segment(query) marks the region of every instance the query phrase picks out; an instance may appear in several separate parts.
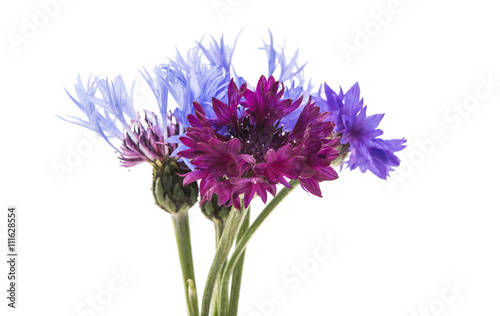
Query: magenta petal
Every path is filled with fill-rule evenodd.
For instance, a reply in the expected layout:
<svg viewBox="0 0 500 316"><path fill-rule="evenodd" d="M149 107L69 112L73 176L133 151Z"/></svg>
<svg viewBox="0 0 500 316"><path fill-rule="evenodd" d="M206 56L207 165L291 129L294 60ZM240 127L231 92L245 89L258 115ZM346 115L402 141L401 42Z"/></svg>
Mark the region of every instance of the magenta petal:
<svg viewBox="0 0 500 316"><path fill-rule="evenodd" d="M230 82L227 89L227 104L217 99L213 99L212 104L216 118L207 118L200 105L195 105L195 115L189 116L193 125L187 129L186 137L190 139L181 138L181 142L188 148L178 154L189 159L194 168L193 175L189 179L203 179L200 191L204 191L204 198L210 199L212 194L217 194L219 202L227 206L232 205L240 209L240 197L243 196L243 206L247 208L256 194L266 203L268 192L275 196L278 183L290 188L289 179L298 179L305 190L321 197L319 182L336 179L338 175L329 165L339 156L336 148L339 144L338 138L332 138L334 123L327 121L328 113L321 110L311 99L303 106L292 130L279 122L284 120L302 104L302 96L291 99L283 99L286 87L272 76L268 78L261 76L254 91L247 89L244 83L239 89L234 81Z"/></svg>
<svg viewBox="0 0 500 316"><path fill-rule="evenodd" d="M320 188L319 187L319 183L315 180L311 178L306 178L308 179L300 179L300 183L303 189L310 193L319 197L322 197Z"/></svg>

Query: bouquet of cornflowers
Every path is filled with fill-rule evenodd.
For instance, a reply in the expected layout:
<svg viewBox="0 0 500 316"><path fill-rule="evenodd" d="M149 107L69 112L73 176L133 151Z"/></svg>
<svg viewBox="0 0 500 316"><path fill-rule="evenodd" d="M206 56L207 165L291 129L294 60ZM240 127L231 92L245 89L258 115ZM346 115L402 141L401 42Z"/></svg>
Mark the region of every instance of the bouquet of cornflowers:
<svg viewBox="0 0 500 316"><path fill-rule="evenodd" d="M333 167L359 168L363 173L368 170L383 180L401 162L394 153L405 148L405 139L382 140L383 131L377 128L384 114L368 116L357 82L346 93L340 88L338 93L325 83L314 92L309 80L307 84L303 73L304 65L297 64L297 52L289 59L282 48L277 50L270 33L270 42L263 42L268 61L267 76L262 76L254 86L237 74L232 59L234 48L225 44L223 37L219 40L212 38L207 46L198 41L185 58L179 54L167 64L158 65L152 72L142 69L141 74L157 100L158 112L146 111L142 114L133 109L132 91L128 91L121 75L112 80L91 77L85 86L79 76L73 94L67 94L85 115L84 119L72 117L64 119L92 130L101 136L116 151L123 166L128 168L144 162L150 163L153 167L152 191L156 204L171 215L176 237L189 316L237 315L246 245L262 223L285 197L298 186L311 194L321 197L320 182L336 180L339 176ZM190 240L189 211L197 202L204 215L213 222L215 230L216 250L201 298L201 311L199 302ZM250 223L250 204L257 194L266 205L254 221ZM168 106L173 99L177 107ZM269 193L273 198L268 201Z"/></svg>

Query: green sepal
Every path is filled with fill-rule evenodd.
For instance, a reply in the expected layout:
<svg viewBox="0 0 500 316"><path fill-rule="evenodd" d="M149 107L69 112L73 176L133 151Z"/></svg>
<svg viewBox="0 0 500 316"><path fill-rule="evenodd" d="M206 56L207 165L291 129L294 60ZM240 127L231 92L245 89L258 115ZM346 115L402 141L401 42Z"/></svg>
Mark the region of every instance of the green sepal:
<svg viewBox="0 0 500 316"><path fill-rule="evenodd" d="M184 178L179 175L188 171L186 170L181 170L179 163L177 160L168 157L164 162L156 164L153 171L153 180L152 191L157 205L164 210L171 214L185 212L195 204L198 198L199 191L197 183L195 182L185 185L183 183Z"/></svg>

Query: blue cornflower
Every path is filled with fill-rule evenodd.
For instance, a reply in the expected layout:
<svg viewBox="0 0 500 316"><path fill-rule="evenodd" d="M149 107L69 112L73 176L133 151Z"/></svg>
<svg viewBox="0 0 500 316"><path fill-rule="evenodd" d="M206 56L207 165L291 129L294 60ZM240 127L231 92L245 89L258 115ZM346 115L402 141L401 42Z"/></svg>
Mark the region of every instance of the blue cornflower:
<svg viewBox="0 0 500 316"><path fill-rule="evenodd" d="M268 62L268 77L272 76L277 78L278 81L286 83L284 95L284 98L289 99L297 99L302 96L304 101L301 105L287 116L283 118L281 122L285 130L291 130L295 125L305 105L306 100L309 98L312 88L311 80L306 84L304 73L304 69L307 63L299 64L298 59L299 49L296 50L292 58L288 58L285 52L285 45L279 49L275 47L272 33L269 29L269 42L263 41L264 47L260 48L266 51Z"/></svg>
<svg viewBox="0 0 500 316"><path fill-rule="evenodd" d="M128 92L122 76L118 76L111 82L107 79L100 79L97 77L89 77L86 87L83 83L79 74L75 86L75 96L71 95L66 89L67 94L78 107L86 116L86 120L75 117L63 118L62 119L89 129L97 133L110 145L116 150L119 151L112 140L117 139L122 140L124 131L128 133L132 132L129 126L130 120L137 117L133 104L132 97L132 91Z"/></svg>
<svg viewBox="0 0 500 316"><path fill-rule="evenodd" d="M225 70L228 75L233 71L234 71L234 67L232 65L232 59L233 55L240 32L236 37L234 42L233 47L226 45L225 44L223 35L219 41L219 42L212 36L208 47L206 47L201 43L203 39L199 42L197 42L198 48L202 51L204 55L211 64L213 68L221 68ZM238 78L238 76L235 77Z"/></svg>
<svg viewBox="0 0 500 316"><path fill-rule="evenodd" d="M270 39L269 43L264 42L264 47L260 48L266 51L268 59L268 77L273 76L277 77L278 81L286 83L290 86L303 87L305 86L304 69L307 63L300 65L298 62L298 57L299 49L296 50L292 58L288 59L286 55L284 45L279 52L274 46L274 40L271 31L269 30ZM304 91L308 93L311 89L310 82L309 83L309 87ZM279 77L277 74L279 68ZM307 93L305 96L308 97Z"/></svg>
<svg viewBox="0 0 500 316"><path fill-rule="evenodd" d="M122 77L118 76L112 81L91 76L85 87L79 75L75 87L76 96L68 94L73 101L86 116L86 119L70 117L65 120L90 129L102 136L118 153L123 166L129 167L145 161L155 164L164 160L170 156L176 158L177 149L182 150L184 145L177 139L185 133L185 128L190 126L187 118L189 114L194 114L193 101L198 102L211 117L215 117L212 105L212 98L227 100L226 90L232 74L236 74L231 64L234 47L226 46L223 38L218 42L213 38L208 48L199 43L183 57L177 52L176 58L169 63L156 67L152 76L146 69L141 74L152 91L157 101L159 110L159 119L154 112L146 111L142 120L134 108L132 97L132 89L128 91ZM172 114L169 109L168 102L170 95L177 105ZM189 160L182 158L185 163L190 166ZM203 56L208 60L208 64L202 60Z"/></svg>
<svg viewBox="0 0 500 316"><path fill-rule="evenodd" d="M393 168L398 166L400 161L394 153L405 148L405 139L397 139L387 140L376 138L383 134L382 130L378 129L378 126L385 114L378 114L370 116L366 114L367 108L363 103L363 99L360 99L360 91L358 83L354 85L344 94L342 87L338 94L334 91L325 83L324 88L325 99L321 97L321 92L315 99L322 110L330 112L329 120L335 123L334 133L341 136L341 144L348 146L350 153L350 157L346 164L351 169L358 168L363 172L369 170L380 178L386 179Z"/></svg>
<svg viewBox="0 0 500 316"><path fill-rule="evenodd" d="M161 119L158 119L155 113L145 110L145 116L143 121L134 108L132 97L133 88L129 93L121 76L117 76L113 82L108 79L90 78L86 88L83 84L80 75L75 86L76 98L68 92L69 96L80 109L87 116L86 120L73 117L66 120L92 130L100 135L118 152L122 166L130 167L142 162L148 162L155 164L162 161L176 149L177 145L166 143L166 139L170 136L178 133L180 128L178 123L167 110L166 106L160 106ZM161 92L161 88L154 93L162 101L167 93ZM117 146L115 139L121 141L121 146Z"/></svg>
<svg viewBox="0 0 500 316"><path fill-rule="evenodd" d="M165 140L171 144L176 144L176 149L170 154L175 157L179 151L186 149L185 145L180 142L179 138L185 135L185 128L191 126L187 118L189 114L194 114L193 102L198 102L203 108L208 117L212 118L216 117L212 105L213 97L227 102L227 88L232 76L236 78L237 82L243 82L242 78L238 77L231 63L234 47L225 45L223 35L218 43L213 37L208 47L203 46L201 41L189 51L185 59L178 52L175 59L168 64L161 65L155 69L155 79L146 71L142 72L144 78L157 97L160 108L166 108L169 93L178 105L172 113L180 124L179 132ZM186 158L180 159L189 166L194 168ZM204 63L202 57L209 61L209 64ZM237 38L233 44L236 45Z"/></svg>

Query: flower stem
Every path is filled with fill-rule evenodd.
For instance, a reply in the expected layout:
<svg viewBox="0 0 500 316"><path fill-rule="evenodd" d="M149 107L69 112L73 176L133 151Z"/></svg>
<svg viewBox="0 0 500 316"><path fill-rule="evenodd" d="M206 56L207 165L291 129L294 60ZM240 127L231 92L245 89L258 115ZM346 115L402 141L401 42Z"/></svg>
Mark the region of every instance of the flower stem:
<svg viewBox="0 0 500 316"><path fill-rule="evenodd" d="M212 297L219 274L228 257L231 248L236 237L236 234L242 225L242 221L245 217L247 213L247 209L243 208L239 211L233 207L225 224L225 227L210 270L207 279L203 295L201 314L203 316L208 316L209 314Z"/></svg>
<svg viewBox="0 0 500 316"><path fill-rule="evenodd" d="M191 279L187 280L188 286L188 297L189 295L188 306L190 315L199 315L199 314L196 289L194 283L195 282Z"/></svg>
<svg viewBox="0 0 500 316"><path fill-rule="evenodd" d="M218 307L219 315L231 315L229 311L231 304L237 310L241 280L243 268L244 258L244 253L239 259L232 276L231 293L231 301L229 298L229 280L224 279L225 268L228 262L225 262L221 271L217 282L217 286L218 292L217 291ZM236 239L237 244L242 237L244 233L248 229L249 225L250 217L249 213L250 209L249 207L247 213L243 221L241 227L238 231Z"/></svg>
<svg viewBox="0 0 500 316"><path fill-rule="evenodd" d="M219 298L220 284L219 280L220 278L220 274L216 281L215 286L215 292L211 299L210 316L216 316L220 315L220 305ZM214 221L215 241L215 249L217 250L221 241L223 231L224 231L225 224L223 222L219 221Z"/></svg>
<svg viewBox="0 0 500 316"><path fill-rule="evenodd" d="M237 243L234 251L224 270L222 280L222 286L228 286L230 278L233 273L237 271L236 267L239 263L239 259L244 255L246 247L249 241L255 232L281 201L299 184L299 180L291 180L290 183L291 188L283 187L278 193L267 205L252 224L246 231L241 238ZM237 302L235 305L233 302L233 308L228 315L237 315Z"/></svg>
<svg viewBox="0 0 500 316"><path fill-rule="evenodd" d="M215 221L214 223L215 235L216 245L216 249L217 249L220 243L225 224L224 223L219 221Z"/></svg>
<svg viewBox="0 0 500 316"><path fill-rule="evenodd" d="M188 309L190 316L199 316L198 298L197 300L195 277L192 253L191 245L189 221L189 216L187 211L183 212L171 214L176 237L177 245L183 278L183 281Z"/></svg>
<svg viewBox="0 0 500 316"><path fill-rule="evenodd" d="M227 296L222 295L227 291L227 287L223 289L222 276L222 271L224 271L225 266L227 262L227 258L225 259L223 263L219 273L217 279L215 287L215 291L213 295L215 297L216 303L216 314L220 316L223 315L227 315L227 311L228 301Z"/></svg>
<svg viewBox="0 0 500 316"><path fill-rule="evenodd" d="M229 316L236 316L238 311L239 296L240 292L243 269L245 257L245 250L239 258L234 269L231 282L231 294L229 304ZM236 241L237 245L241 240L248 229L250 221L250 208L247 215L244 220L243 224L238 233Z"/></svg>

